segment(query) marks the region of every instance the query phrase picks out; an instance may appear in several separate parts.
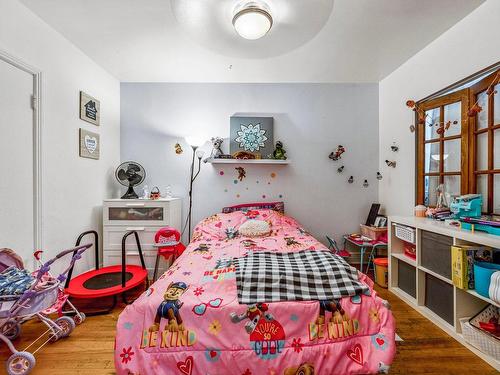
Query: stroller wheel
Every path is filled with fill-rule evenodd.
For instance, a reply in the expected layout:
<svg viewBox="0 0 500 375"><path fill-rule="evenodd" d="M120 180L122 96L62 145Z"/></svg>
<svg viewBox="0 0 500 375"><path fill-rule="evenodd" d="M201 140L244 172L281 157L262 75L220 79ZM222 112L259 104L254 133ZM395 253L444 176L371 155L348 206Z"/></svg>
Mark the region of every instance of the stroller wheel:
<svg viewBox="0 0 500 375"><path fill-rule="evenodd" d="M55 322L61 330L62 331L57 334L58 338L66 337L69 336L75 327L75 323L72 318L65 316L64 316L55 320Z"/></svg>
<svg viewBox="0 0 500 375"><path fill-rule="evenodd" d="M21 327L19 323L17 321L13 320L8 320L2 327L0 332L10 340L14 340L19 337L19 336L21 332Z"/></svg>
<svg viewBox="0 0 500 375"><path fill-rule="evenodd" d="M81 313L76 314L73 318L75 324L78 325L82 324L85 321L86 317L84 313L83 312L79 312Z"/></svg>
<svg viewBox="0 0 500 375"><path fill-rule="evenodd" d="M27 352L18 352L11 355L7 361L6 364L7 373L10 375L22 375L29 374L34 367L36 363L35 357L31 353Z"/></svg>

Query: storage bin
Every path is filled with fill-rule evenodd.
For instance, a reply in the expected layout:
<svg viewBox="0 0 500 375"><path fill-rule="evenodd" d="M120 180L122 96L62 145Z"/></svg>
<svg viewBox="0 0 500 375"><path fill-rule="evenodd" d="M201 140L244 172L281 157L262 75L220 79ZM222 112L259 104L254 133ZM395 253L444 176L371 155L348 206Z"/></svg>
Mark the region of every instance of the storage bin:
<svg viewBox="0 0 500 375"><path fill-rule="evenodd" d="M395 236L400 239L406 242L413 244L415 244L415 229L410 227L403 226L403 225L396 224L394 225L395 229Z"/></svg>
<svg viewBox="0 0 500 375"><path fill-rule="evenodd" d="M388 258L376 258L374 259L375 269L375 277L376 283L380 286L384 288L388 288Z"/></svg>
<svg viewBox="0 0 500 375"><path fill-rule="evenodd" d="M454 322L454 308L453 285L431 275L426 273L425 276L425 306L435 313L444 320L453 326Z"/></svg>
<svg viewBox="0 0 500 375"><path fill-rule="evenodd" d="M422 266L450 280L452 279L451 268L452 270L451 255L451 247L453 244L453 239L454 238L427 231L422 231L420 238L421 247L420 258Z"/></svg>
<svg viewBox="0 0 500 375"><path fill-rule="evenodd" d="M489 290L491 275L495 272L500 270L500 265L492 263L484 262L476 262L474 265L474 276L475 288L477 292L484 297L489 298Z"/></svg>
<svg viewBox="0 0 500 375"><path fill-rule="evenodd" d="M497 361L500 360L500 344L498 340L491 336L472 326L469 322L469 318L463 318L459 319L464 339L470 344L478 349L482 352L496 359Z"/></svg>
<svg viewBox="0 0 500 375"><path fill-rule="evenodd" d="M393 259L393 261L398 261L398 287L412 297L416 299L416 268L409 264L405 262Z"/></svg>
<svg viewBox="0 0 500 375"><path fill-rule="evenodd" d="M374 227L361 224L360 223L361 233L362 235L367 237L375 241L383 240L386 241L387 237L387 227Z"/></svg>

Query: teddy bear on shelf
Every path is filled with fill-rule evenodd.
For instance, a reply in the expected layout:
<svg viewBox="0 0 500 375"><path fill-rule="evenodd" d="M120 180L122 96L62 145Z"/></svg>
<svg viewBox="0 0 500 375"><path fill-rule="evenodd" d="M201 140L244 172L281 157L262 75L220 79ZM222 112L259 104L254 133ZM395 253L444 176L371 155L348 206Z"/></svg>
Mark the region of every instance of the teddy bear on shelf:
<svg viewBox="0 0 500 375"><path fill-rule="evenodd" d="M236 324L246 319L250 320L245 324L245 329L248 334L250 334L253 332L261 318L264 317L268 321L273 321L274 317L268 312L268 305L265 303L258 303L256 304L248 305L247 311L243 313L239 314L232 312L230 315L231 321Z"/></svg>
<svg viewBox="0 0 500 375"><path fill-rule="evenodd" d="M204 160L205 164L208 160L212 159L216 159L219 158L224 154L221 148L223 143L223 138L219 137L213 137L211 138L212 148L213 146L210 156Z"/></svg>

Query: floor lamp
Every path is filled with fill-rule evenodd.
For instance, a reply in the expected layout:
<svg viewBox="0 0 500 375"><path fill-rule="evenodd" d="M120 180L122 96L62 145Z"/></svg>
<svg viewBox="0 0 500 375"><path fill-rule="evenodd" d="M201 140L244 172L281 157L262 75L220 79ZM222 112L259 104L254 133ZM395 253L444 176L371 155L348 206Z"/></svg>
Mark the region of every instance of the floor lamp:
<svg viewBox="0 0 500 375"><path fill-rule="evenodd" d="M205 143L201 139L194 137L186 137L186 141L192 148L193 153L192 158L190 173L189 198L188 221L188 241L191 242L192 216L192 211L193 195L192 197L193 189L193 184L200 172L201 168L201 161L204 155L204 151L197 148ZM197 170L195 173L195 156L198 160L197 166Z"/></svg>

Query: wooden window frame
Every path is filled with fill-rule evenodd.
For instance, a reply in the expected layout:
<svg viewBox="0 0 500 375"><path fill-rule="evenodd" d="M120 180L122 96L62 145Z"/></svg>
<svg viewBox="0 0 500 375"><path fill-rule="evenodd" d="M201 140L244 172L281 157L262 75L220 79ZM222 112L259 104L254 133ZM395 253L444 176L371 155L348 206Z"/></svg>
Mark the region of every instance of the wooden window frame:
<svg viewBox="0 0 500 375"><path fill-rule="evenodd" d="M488 101L487 127L482 129L477 130L477 115L470 118L470 128L469 137L471 140L471 158L469 166L471 172L469 175L469 184L472 192L477 193L477 176L486 174L488 178L487 185L487 189L488 193L487 197L483 197L487 203L487 214L499 215L494 213L494 178L495 174L500 174L500 169L495 169L494 162L494 132L500 128L500 123L494 124L494 95L489 95L487 99ZM496 84L499 84L497 77L500 71L500 68L470 87L470 103L475 103L479 94L487 90L490 85L496 80ZM477 168L477 135L487 133L487 143L488 147L487 154L487 169L478 171Z"/></svg>
<svg viewBox="0 0 500 375"><path fill-rule="evenodd" d="M469 119L467 114L469 106L469 89L464 89L433 99L418 104L419 111L425 115L426 111L440 107L440 123L444 125L444 107L454 103L461 102L461 135L448 136L444 133L439 135L439 137L431 140L425 140L426 123L417 126L416 142L417 150L417 187L416 191L417 199L417 204L424 204L425 196L425 189L424 182L426 176L438 176L440 184L444 183L444 177L452 175L460 176L460 190L461 194L465 194L468 190L469 180L468 172L469 164L469 135ZM455 139L461 139L461 152L460 171L444 172L444 142ZM440 153L439 172L431 172L425 173L425 145L431 143L437 143L438 141L440 145ZM418 112L416 115L416 121L418 121Z"/></svg>

